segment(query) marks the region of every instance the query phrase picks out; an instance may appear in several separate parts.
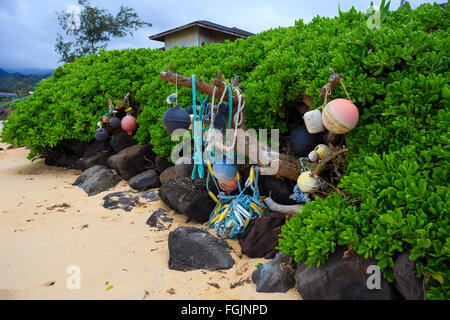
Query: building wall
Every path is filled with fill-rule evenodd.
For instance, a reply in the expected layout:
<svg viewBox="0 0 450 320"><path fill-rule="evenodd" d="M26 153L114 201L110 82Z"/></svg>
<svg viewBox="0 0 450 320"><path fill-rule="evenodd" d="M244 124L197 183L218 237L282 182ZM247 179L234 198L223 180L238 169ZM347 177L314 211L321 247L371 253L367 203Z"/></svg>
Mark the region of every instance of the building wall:
<svg viewBox="0 0 450 320"><path fill-rule="evenodd" d="M175 46L180 46L178 47L185 46L185 47L198 46L199 44L199 27L194 27L185 29L165 36L165 51Z"/></svg>
<svg viewBox="0 0 450 320"><path fill-rule="evenodd" d="M201 28L199 31L199 45L205 44L208 43L223 43L226 41L224 40L229 40L234 41L237 37L232 35L221 33L223 32L216 31L214 30Z"/></svg>

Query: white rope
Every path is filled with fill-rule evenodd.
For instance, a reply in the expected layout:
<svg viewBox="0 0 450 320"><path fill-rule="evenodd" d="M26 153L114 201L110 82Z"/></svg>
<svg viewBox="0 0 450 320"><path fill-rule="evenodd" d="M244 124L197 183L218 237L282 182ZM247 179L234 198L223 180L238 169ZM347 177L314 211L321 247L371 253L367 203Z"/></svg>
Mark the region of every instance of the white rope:
<svg viewBox="0 0 450 320"><path fill-rule="evenodd" d="M214 85L212 99L210 109L211 118L210 127L208 134L207 141L207 148L205 148L209 151L212 151L215 146L218 145L222 145L220 148L223 149L223 145L221 144L220 139L222 135L220 131L214 128L214 124L215 118L219 111L220 104L222 103L226 93L226 84L223 80L224 88L220 101L219 102L216 109L214 103L215 99L215 95L217 87L215 86ZM217 109L217 113L215 115L214 110Z"/></svg>
<svg viewBox="0 0 450 320"><path fill-rule="evenodd" d="M245 96L240 93L238 89L235 89L236 94L238 102L237 110L234 116L234 120L235 126L234 133L231 145L227 145L224 149L228 151L234 149L235 144L237 139L237 131L238 127L242 124L243 120L243 112L245 105Z"/></svg>

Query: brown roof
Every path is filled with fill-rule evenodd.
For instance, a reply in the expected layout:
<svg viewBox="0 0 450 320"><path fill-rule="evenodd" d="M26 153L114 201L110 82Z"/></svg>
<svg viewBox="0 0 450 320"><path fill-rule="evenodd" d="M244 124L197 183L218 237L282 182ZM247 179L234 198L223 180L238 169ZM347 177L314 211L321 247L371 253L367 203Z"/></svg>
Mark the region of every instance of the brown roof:
<svg viewBox="0 0 450 320"><path fill-rule="evenodd" d="M165 31L161 33L155 35L149 36L149 39L152 40L164 42L164 36L185 29L192 27L197 26L209 29L214 30L236 36L236 37L245 38L254 34L241 29L235 28L231 28L227 27L207 21L203 20L198 20L200 21L195 21L185 25Z"/></svg>

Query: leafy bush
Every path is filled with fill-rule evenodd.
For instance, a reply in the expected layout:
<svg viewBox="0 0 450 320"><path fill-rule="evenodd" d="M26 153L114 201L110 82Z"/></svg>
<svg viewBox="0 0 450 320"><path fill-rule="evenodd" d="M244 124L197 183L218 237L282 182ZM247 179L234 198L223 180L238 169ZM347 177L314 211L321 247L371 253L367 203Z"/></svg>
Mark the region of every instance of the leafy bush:
<svg viewBox="0 0 450 320"><path fill-rule="evenodd" d="M280 250L295 256L296 261L303 261L310 266L322 264L337 245L346 245L365 257L375 257L386 279L392 282L394 261L399 252L411 250L410 259L417 262L417 274L423 276L432 287L427 293L428 298L449 299L450 275L449 265L450 243L449 210L450 196L448 181L450 150L449 146L450 134L448 130L450 98L449 75L449 62L448 11L439 10L438 6L424 5L413 11L406 7L390 14L380 30L370 30L364 27L364 20L329 45L327 56L335 70L345 70L345 83L358 105L364 107L359 125L348 135L347 142L352 151L348 158L347 170L338 187L346 191L341 195L334 193L325 199L319 199L305 205L301 213L297 213L283 228L279 244ZM301 92L317 92L317 87L304 73ZM321 63L317 62L315 69L320 69ZM369 55L367 49L372 49L373 53ZM273 77L279 77L276 72ZM299 74L289 79L295 79Z"/></svg>
<svg viewBox="0 0 450 320"><path fill-rule="evenodd" d="M449 83L449 9L442 10L438 5L424 4L413 11L406 3L402 8L387 15L380 28L371 30L366 25L367 15L353 9L334 18L315 18L307 25L300 20L292 27L269 30L245 40L187 48L175 48L166 52L146 49L103 51L98 55L84 57L57 69L51 78L41 81L33 95L25 101L19 103L3 128L2 139L11 143L30 146L30 158L65 139L91 140L98 117L106 111L108 98L118 101L127 92L131 92L131 104L139 110L136 138L141 144L151 143L158 154L168 156L174 144L162 127L160 119L169 106L164 102L175 86L159 79L159 73L169 64L173 72L211 79L220 68L228 79L234 74L240 75L246 97L246 125L250 128L279 128L284 133L289 133L291 115L296 113L294 106L301 102L303 95L309 95L316 106L323 104L318 95L329 74L329 67L344 74L345 84L354 102L360 109L361 117L357 127L347 135L349 149L347 170L338 187L344 191L309 203L284 226L279 243L281 250L310 265L323 263L338 244L350 246L361 255L376 258L385 278L393 280L392 269L395 258L399 252L411 250L411 259L417 261L417 274L425 277L433 286L427 293L429 298L449 299L449 254L450 246L448 209L449 199L448 181L450 88ZM191 91L186 88L179 88L180 104L185 107L191 104ZM336 86L332 97L346 97L341 88Z"/></svg>
<svg viewBox="0 0 450 320"><path fill-rule="evenodd" d="M79 58L73 63L57 68L51 77L40 82L35 91L26 101L18 103L17 110L8 119L2 133L2 139L18 145L26 145L30 147L30 158L47 150L64 140L72 139L87 141L92 139L99 117L108 110L108 97L117 103L127 92L131 92L131 106L137 107L139 114L137 118L139 127L134 137L142 144L149 143L154 144L154 150L161 155L168 156L175 143L170 141L170 135L165 132L160 121L163 114L169 107L166 102L167 96L175 91L175 85L159 79L159 73L169 65L174 72L188 75L193 74L204 79L209 79L215 76L217 69L221 69L225 77L231 78L234 73L244 79L264 57L266 41L270 43L283 33L284 29L280 28L262 33L256 37L223 44L210 44L203 47L174 48L167 52L159 50L141 49L102 51L98 54ZM179 88L179 103L186 108L192 101L191 92L187 88Z"/></svg>

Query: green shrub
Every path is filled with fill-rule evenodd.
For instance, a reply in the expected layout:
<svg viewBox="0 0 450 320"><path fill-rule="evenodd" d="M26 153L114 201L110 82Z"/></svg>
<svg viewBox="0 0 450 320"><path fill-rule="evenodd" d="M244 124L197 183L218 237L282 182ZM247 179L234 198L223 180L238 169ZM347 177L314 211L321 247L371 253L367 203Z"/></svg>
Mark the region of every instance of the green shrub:
<svg viewBox="0 0 450 320"><path fill-rule="evenodd" d="M333 45L329 45L330 57L336 70L345 70L345 83L359 106L365 107L357 127L348 135L347 143L352 152L347 158L348 164L347 170L338 187L346 191L341 195L334 193L325 199L320 199L307 204L283 228L278 247L284 252L295 256L296 261L302 261L310 266L322 264L337 245L349 245L360 255L376 258L385 278L393 282L392 268L397 254L407 250L411 251L410 259L417 261L417 274L424 276L433 287L427 293L428 298L449 299L450 275L449 265L450 243L449 211L450 195L448 187L449 158L450 88L448 83L449 75L449 62L448 11L438 10L437 6L426 5L412 11L408 7L390 14L380 30L369 30L364 27L364 21L356 25ZM314 88L309 78L300 92L311 92L311 86L317 93L318 85ZM373 49L373 54L367 54L367 48ZM353 76L349 78L349 71L355 70Z"/></svg>
<svg viewBox="0 0 450 320"><path fill-rule="evenodd" d="M17 103L17 110L12 113L3 129L2 140L30 147L30 158L65 139L91 140L99 117L107 110L107 99L112 98L116 103L127 92L131 92L131 104L140 110L135 138L142 144L151 143L158 154L168 157L174 144L162 127L160 119L169 106L165 102L166 97L175 90L175 86L160 79L158 74L169 64L173 72L210 79L214 77L217 69L221 69L228 80L234 73L240 76L246 96L246 124L248 128L277 128L288 135L295 104L301 103L304 94L311 96L316 107L324 102L318 96L329 75L329 67L344 74L345 84L355 104L359 107L361 116L357 127L348 134L346 143L351 151L347 156L347 170L339 185L342 194L335 193L307 204L283 228L279 243L281 250L310 265L323 263L337 245L348 245L365 257L375 257L386 279L393 281L392 269L396 254L410 249L412 259L417 261L417 274L425 277L433 287L427 294L429 298L448 299L450 272L448 267L450 246L448 209L449 111L450 102L449 71L449 9L442 10L438 5L424 4L413 11L407 3L401 9L389 13L379 29L369 29L366 24L367 15L353 9L334 18L315 18L307 25L300 20L292 27L269 30L244 40L187 48L175 48L166 52L146 49L103 51L99 54L81 58L56 70L51 78L41 81L33 95L25 101ZM191 104L191 91L186 88L179 88L179 103L186 108ZM333 92L333 97L346 97L339 85Z"/></svg>

